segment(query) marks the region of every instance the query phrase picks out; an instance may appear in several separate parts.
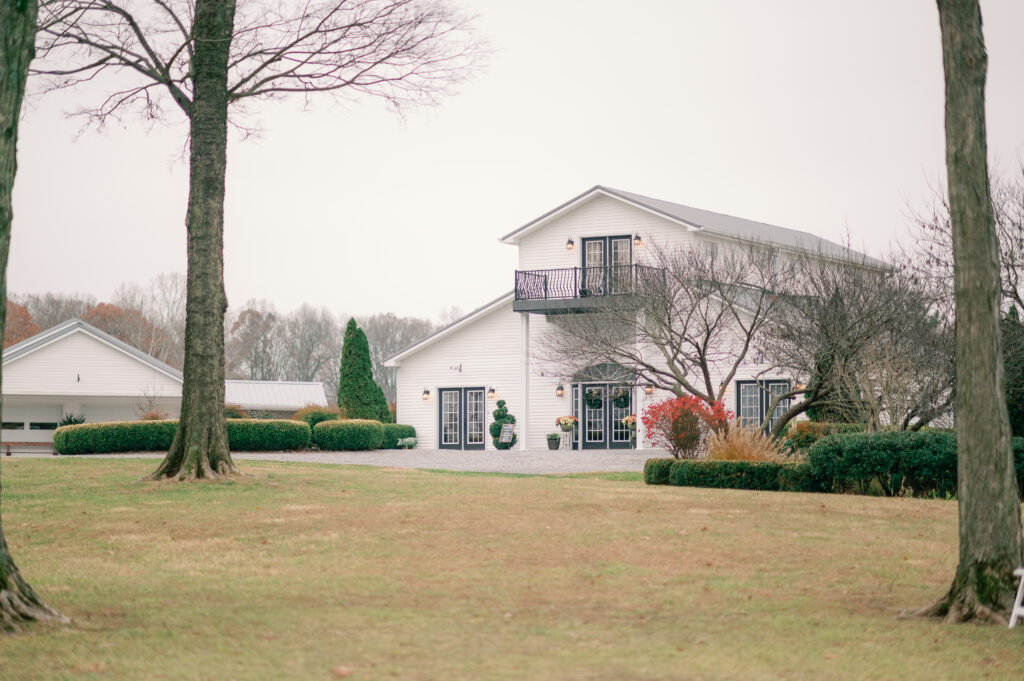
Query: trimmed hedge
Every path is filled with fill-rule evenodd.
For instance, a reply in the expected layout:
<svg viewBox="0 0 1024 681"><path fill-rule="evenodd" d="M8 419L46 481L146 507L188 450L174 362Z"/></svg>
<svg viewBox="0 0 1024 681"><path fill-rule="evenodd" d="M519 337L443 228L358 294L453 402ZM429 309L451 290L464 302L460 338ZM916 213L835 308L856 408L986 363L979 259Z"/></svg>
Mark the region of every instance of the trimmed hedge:
<svg viewBox="0 0 1024 681"><path fill-rule="evenodd" d="M682 486L770 491L821 492L822 488L818 479L808 464L732 461L705 461L662 459L650 459L646 462L644 471L646 484L663 484Z"/></svg>
<svg viewBox="0 0 1024 681"><path fill-rule="evenodd" d="M673 458L653 458L647 460L644 467L644 480L647 485L665 485L669 484L669 472L670 468L677 460Z"/></svg>
<svg viewBox="0 0 1024 681"><path fill-rule="evenodd" d="M364 419L351 419L339 421L324 421L316 425L313 430L313 441L321 450L344 451L368 450L381 448L384 437L384 430L383 425L380 421Z"/></svg>
<svg viewBox="0 0 1024 681"><path fill-rule="evenodd" d="M234 451L284 451L303 450L309 447L311 440L311 430L308 424L301 421L278 419L231 419L227 421L229 448Z"/></svg>
<svg viewBox="0 0 1024 681"><path fill-rule="evenodd" d="M406 438L416 438L416 432L414 426L392 423L382 423L383 433L383 437L380 449L398 449L398 440Z"/></svg>
<svg viewBox="0 0 1024 681"><path fill-rule="evenodd" d="M148 420L141 421L97 423L63 426L56 429L53 437L54 449L57 454L77 454L110 453L136 451L165 451L170 448L177 426L177 420Z"/></svg>
<svg viewBox="0 0 1024 681"><path fill-rule="evenodd" d="M876 488L889 497L907 493L917 496L951 496L957 491L957 445L955 432L941 431L909 432L904 431L830 435L816 442L809 451L807 464L789 464L731 461L677 461L673 459L649 459L644 469L645 483L702 487L812 492L854 492L866 494ZM1013 438L1015 473L1019 490L1024 490L1024 438Z"/></svg>
<svg viewBox="0 0 1024 681"><path fill-rule="evenodd" d="M171 446L177 426L177 420L154 420L125 422L91 423L61 427L54 432L54 447L56 453L65 455L146 451L167 451ZM227 425L229 448L233 451L272 451L306 449L310 442L310 428L303 422L284 420L229 419Z"/></svg>

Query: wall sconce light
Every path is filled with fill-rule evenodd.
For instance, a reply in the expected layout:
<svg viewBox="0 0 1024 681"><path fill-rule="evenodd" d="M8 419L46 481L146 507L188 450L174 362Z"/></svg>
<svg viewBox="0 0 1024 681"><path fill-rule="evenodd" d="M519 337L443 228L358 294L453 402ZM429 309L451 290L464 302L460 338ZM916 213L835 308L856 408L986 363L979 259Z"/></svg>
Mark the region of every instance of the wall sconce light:
<svg viewBox="0 0 1024 681"><path fill-rule="evenodd" d="M654 386L649 384L644 387L644 391L646 395L651 396L654 392Z"/></svg>
<svg viewBox="0 0 1024 681"><path fill-rule="evenodd" d="M793 386L795 390L804 390L807 386L801 383L798 383Z"/></svg>
<svg viewBox="0 0 1024 681"><path fill-rule="evenodd" d="M566 250L570 251L574 250L575 245L573 240L570 236L567 240L566 244L565 246Z"/></svg>
<svg viewBox="0 0 1024 681"><path fill-rule="evenodd" d="M496 391L494 387L490 387L487 392L487 395L488 399L494 399L495 397Z"/></svg>
<svg viewBox="0 0 1024 681"><path fill-rule="evenodd" d="M422 393L422 399L425 401L429 400L430 396L430 390L425 388Z"/></svg>
<svg viewBox="0 0 1024 681"><path fill-rule="evenodd" d="M556 387L555 393L556 397L563 397L565 393L564 387L561 384Z"/></svg>
<svg viewBox="0 0 1024 681"><path fill-rule="evenodd" d="M633 242L634 246L638 247L642 246L642 239L639 233L635 233L633 238Z"/></svg>

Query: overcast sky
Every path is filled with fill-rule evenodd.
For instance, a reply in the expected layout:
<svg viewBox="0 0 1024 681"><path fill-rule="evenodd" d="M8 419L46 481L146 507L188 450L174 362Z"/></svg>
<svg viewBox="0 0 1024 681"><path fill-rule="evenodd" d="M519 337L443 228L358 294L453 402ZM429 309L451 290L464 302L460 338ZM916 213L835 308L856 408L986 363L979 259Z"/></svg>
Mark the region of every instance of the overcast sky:
<svg viewBox="0 0 1024 681"><path fill-rule="evenodd" d="M306 302L340 313L386 312L431 317L450 304L467 311L511 289L516 252L496 239L596 184L810 232L839 241L848 228L855 246L877 256L908 233L907 205L922 205L934 180L944 178L943 89L939 27L935 0L772 0L634 0L630 3L585 0L461 0L494 50L487 70L437 107L410 111L400 120L374 102L339 105L324 97L303 111L300 103L266 105L256 111L262 131L258 138L232 138L228 154L225 261L228 301L236 310L250 298L266 298L284 312ZM83 90L31 103L21 129L8 288L14 293L88 292L104 300L123 281L145 282L158 272L185 270L186 126L178 116L164 125L133 120L78 135L83 121L63 116L78 103L95 101L96 93ZM1024 4L1018 0L982 0L989 63L987 105L990 158L1005 172L1013 172L1024 152Z"/></svg>

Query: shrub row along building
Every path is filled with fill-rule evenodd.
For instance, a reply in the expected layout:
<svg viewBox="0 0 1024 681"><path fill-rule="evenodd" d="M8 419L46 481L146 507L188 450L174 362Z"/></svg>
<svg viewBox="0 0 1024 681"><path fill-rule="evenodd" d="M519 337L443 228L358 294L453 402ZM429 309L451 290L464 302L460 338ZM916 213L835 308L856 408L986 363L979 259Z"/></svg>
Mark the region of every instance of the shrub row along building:
<svg viewBox="0 0 1024 681"><path fill-rule="evenodd" d="M57 424L66 416L84 416L88 422L136 420L147 413L177 419L180 410L182 381L181 372L83 321L72 319L7 348L3 353L3 394L2 441L13 446L36 446L50 443ZM226 380L225 401L248 410L258 410L274 417L287 417L306 404L328 405L321 382L294 382Z"/></svg>

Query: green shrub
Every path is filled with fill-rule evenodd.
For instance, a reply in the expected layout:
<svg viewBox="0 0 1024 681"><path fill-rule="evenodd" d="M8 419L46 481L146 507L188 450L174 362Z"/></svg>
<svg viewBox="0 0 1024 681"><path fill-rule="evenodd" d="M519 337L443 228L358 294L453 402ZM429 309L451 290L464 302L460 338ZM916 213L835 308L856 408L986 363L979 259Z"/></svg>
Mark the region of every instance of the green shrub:
<svg viewBox="0 0 1024 681"><path fill-rule="evenodd" d="M55 453L69 455L78 454L107 453L141 451L165 451L170 448L177 425L177 420L148 420L142 421L99 423L90 423L60 427L56 429L53 440Z"/></svg>
<svg viewBox="0 0 1024 681"><path fill-rule="evenodd" d="M669 470L671 466L676 460L675 458L654 458L646 460L644 468L644 480L647 485L667 485L669 482Z"/></svg>
<svg viewBox="0 0 1024 681"><path fill-rule="evenodd" d="M325 421L317 424L313 430L313 441L321 450L344 451L368 450L380 448L383 441L384 433L383 425L380 421L360 419L352 419L337 421Z"/></svg>
<svg viewBox="0 0 1024 681"><path fill-rule="evenodd" d="M301 421L278 419L228 419L227 426L229 448L233 451L287 451L302 450L308 448L311 438L311 431L308 424Z"/></svg>
<svg viewBox="0 0 1024 681"><path fill-rule="evenodd" d="M126 422L92 423L60 427L54 432L54 449L59 454L81 454L147 451L167 451L171 446L177 426L177 420L151 420ZM229 448L234 451L274 451L306 449L310 441L310 431L308 425L301 422L281 420L229 419L227 425Z"/></svg>
<svg viewBox="0 0 1024 681"><path fill-rule="evenodd" d="M828 491L868 493L874 482L886 496L895 496L908 489L916 496L945 495L955 493L957 460L955 433L911 431L832 435L818 441L808 450L808 461Z"/></svg>
<svg viewBox="0 0 1024 681"><path fill-rule="evenodd" d="M85 415L66 414L56 423L58 427L62 426L84 424L86 421Z"/></svg>
<svg viewBox="0 0 1024 681"><path fill-rule="evenodd" d="M855 491L866 493L876 482L886 496L910 492L915 496L951 496L957 492L957 445L955 432L933 430L922 432L890 432L835 435L819 441L808 451L808 461L826 491ZM1019 490L1024 489L1024 438L1013 438L1014 466Z"/></svg>
<svg viewBox="0 0 1024 681"><path fill-rule="evenodd" d="M838 434L862 432L866 430L866 424L835 423L830 422L800 421L794 424L788 430L784 446L791 450L800 451L805 451L820 439L829 435Z"/></svg>
<svg viewBox="0 0 1024 681"><path fill-rule="evenodd" d="M407 438L416 438L416 432L413 426L391 423L386 423L382 425L383 429L383 437L380 449L397 449L399 440Z"/></svg>
<svg viewBox="0 0 1024 681"><path fill-rule="evenodd" d="M496 449L503 450L511 449L517 443L517 435L514 431L510 442L504 443L500 441L500 436L503 424L515 424L516 420L515 416L511 415L506 407L506 400L498 400L496 404L497 408L492 413L494 419L489 428L489 432Z"/></svg>
<svg viewBox="0 0 1024 681"><path fill-rule="evenodd" d="M315 427L317 423L330 420L340 420L345 417L345 413L340 407L331 406L307 405L292 415L291 419L306 422L311 429Z"/></svg>

